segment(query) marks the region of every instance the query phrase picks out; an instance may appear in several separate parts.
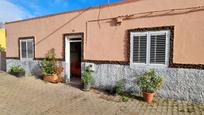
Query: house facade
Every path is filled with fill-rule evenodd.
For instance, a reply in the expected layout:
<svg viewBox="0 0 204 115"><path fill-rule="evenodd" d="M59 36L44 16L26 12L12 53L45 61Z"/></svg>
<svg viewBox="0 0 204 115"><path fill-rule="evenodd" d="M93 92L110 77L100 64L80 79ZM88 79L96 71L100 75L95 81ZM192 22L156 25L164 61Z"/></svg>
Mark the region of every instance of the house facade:
<svg viewBox="0 0 204 115"><path fill-rule="evenodd" d="M64 65L64 76L68 82L74 73L83 70L84 65L92 65L94 80L94 86L98 88L110 89L114 86L116 82L122 79L125 81L126 90L133 92L138 92L139 90L135 83L135 78L139 75L150 69L154 69L165 77L164 87L157 94L161 97L204 102L204 39L202 35L204 35L204 0L151 0L134 0L115 3L83 9L35 18L6 23L7 37L7 71L14 64L22 65L26 70L27 74L40 74L39 64L49 50L54 48L56 53L57 59Z"/></svg>

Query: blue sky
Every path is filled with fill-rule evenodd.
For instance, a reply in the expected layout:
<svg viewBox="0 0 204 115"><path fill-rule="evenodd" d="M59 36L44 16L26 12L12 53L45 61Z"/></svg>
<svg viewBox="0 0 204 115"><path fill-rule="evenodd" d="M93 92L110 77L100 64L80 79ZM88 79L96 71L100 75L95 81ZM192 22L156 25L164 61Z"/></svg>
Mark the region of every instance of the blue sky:
<svg viewBox="0 0 204 115"><path fill-rule="evenodd" d="M5 22L18 20L35 17L40 16L57 13L62 12L69 11L82 8L86 8L91 6L95 6L108 3L108 1L111 3L112 2L117 2L122 0L119 0L0 0L0 22Z"/></svg>

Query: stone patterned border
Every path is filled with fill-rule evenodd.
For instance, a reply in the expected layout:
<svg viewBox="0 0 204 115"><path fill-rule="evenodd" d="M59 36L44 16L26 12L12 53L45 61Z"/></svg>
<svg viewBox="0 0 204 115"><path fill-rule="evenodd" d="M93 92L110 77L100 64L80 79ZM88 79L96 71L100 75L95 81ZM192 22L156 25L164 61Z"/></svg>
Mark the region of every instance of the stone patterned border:
<svg viewBox="0 0 204 115"><path fill-rule="evenodd" d="M204 70L204 64L184 64L174 63L171 65L169 65L169 67L174 68L182 68L195 69L200 69Z"/></svg>
<svg viewBox="0 0 204 115"><path fill-rule="evenodd" d="M114 64L125 65L129 65L129 61L116 61L102 60L84 60L81 62L88 62L98 64Z"/></svg>
<svg viewBox="0 0 204 115"><path fill-rule="evenodd" d="M19 60L21 58L17 57L6 57L6 59L15 59Z"/></svg>

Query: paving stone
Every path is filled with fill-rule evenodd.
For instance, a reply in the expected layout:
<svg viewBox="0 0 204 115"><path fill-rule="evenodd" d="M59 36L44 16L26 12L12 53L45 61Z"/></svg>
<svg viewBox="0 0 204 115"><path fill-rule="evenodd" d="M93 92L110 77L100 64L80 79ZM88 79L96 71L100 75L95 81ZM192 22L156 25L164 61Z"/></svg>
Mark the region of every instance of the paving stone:
<svg viewBox="0 0 204 115"><path fill-rule="evenodd" d="M119 99L121 97L109 95L101 91L95 90L94 89L89 92L84 92L78 88L63 84L54 84L48 83L34 77L27 77L17 78L3 72L0 72L0 115L204 115L204 105L202 102L201 104L183 101L171 100L156 99L152 105L148 104L144 101L135 99L131 99L127 102L120 102Z"/></svg>

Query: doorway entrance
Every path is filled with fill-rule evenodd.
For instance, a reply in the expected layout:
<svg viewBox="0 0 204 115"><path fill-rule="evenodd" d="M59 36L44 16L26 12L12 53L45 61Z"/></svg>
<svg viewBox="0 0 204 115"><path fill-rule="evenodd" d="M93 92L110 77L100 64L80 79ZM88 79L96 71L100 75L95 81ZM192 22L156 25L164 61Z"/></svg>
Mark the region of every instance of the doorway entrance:
<svg viewBox="0 0 204 115"><path fill-rule="evenodd" d="M81 42L82 36L80 35L69 35L65 37L65 44L66 42L65 47L66 45L65 52L66 52L65 55L65 64L66 62L65 71L66 81L69 82L73 83L77 83L77 84L81 83L81 54L82 56L81 51Z"/></svg>
<svg viewBox="0 0 204 115"><path fill-rule="evenodd" d="M81 80L81 42L70 42L70 74L71 72L70 77L70 81L75 82L77 82Z"/></svg>

